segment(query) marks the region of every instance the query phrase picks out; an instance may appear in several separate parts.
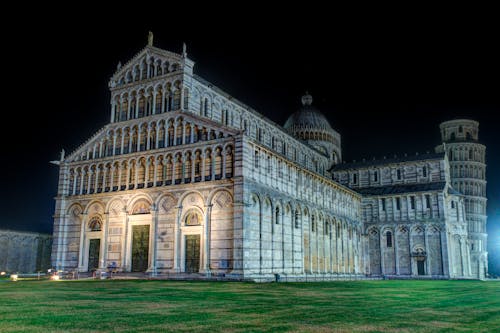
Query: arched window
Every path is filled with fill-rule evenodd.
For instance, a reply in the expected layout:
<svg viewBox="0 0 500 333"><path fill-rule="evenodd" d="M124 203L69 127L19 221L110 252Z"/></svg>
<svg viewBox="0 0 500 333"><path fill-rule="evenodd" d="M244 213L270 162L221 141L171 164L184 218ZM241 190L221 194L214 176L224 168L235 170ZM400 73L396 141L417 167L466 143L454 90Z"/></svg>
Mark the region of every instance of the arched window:
<svg viewBox="0 0 500 333"><path fill-rule="evenodd" d="M397 169L397 179L400 180L401 180L401 170L399 169Z"/></svg>
<svg viewBox="0 0 500 333"><path fill-rule="evenodd" d="M313 214L311 217L311 232L315 232L316 230L315 220L315 216Z"/></svg>
<svg viewBox="0 0 500 333"><path fill-rule="evenodd" d="M257 149L254 154L254 168L257 169L259 168L259 152Z"/></svg>
<svg viewBox="0 0 500 333"><path fill-rule="evenodd" d="M299 214L298 210L295 210L295 213L294 220L295 218L294 225L297 230L299 227Z"/></svg>
<svg viewBox="0 0 500 333"><path fill-rule="evenodd" d="M192 211L187 214L186 213L185 221L185 225L188 226L194 226L201 225L201 218L199 214L195 211Z"/></svg>
<svg viewBox="0 0 500 333"><path fill-rule="evenodd" d="M101 231L102 225L101 219L99 217L95 216L90 219L88 226L91 232L92 231Z"/></svg>
<svg viewBox="0 0 500 333"><path fill-rule="evenodd" d="M208 100L206 97L204 100L204 116L207 117L208 117Z"/></svg>
<svg viewBox="0 0 500 333"><path fill-rule="evenodd" d="M276 207L275 216L275 224L280 224L280 212L279 207Z"/></svg>
<svg viewBox="0 0 500 333"><path fill-rule="evenodd" d="M353 180L353 184L357 184L357 175L355 172L353 175L353 179L352 177Z"/></svg>
<svg viewBox="0 0 500 333"><path fill-rule="evenodd" d="M469 160L473 160L473 150L471 150L473 149L469 150Z"/></svg>
<svg viewBox="0 0 500 333"><path fill-rule="evenodd" d="M461 126L459 126L459 133L462 133L463 131L463 127Z"/></svg>
<svg viewBox="0 0 500 333"><path fill-rule="evenodd" d="M376 169L373 174L373 176L374 182L378 182L378 172Z"/></svg>
<svg viewBox="0 0 500 333"><path fill-rule="evenodd" d="M427 177L427 170L426 166L423 166L422 171L423 173L423 177Z"/></svg>
<svg viewBox="0 0 500 333"><path fill-rule="evenodd" d="M389 231L387 231L386 236L386 244L388 248L391 248L392 246L392 233Z"/></svg>
<svg viewBox="0 0 500 333"><path fill-rule="evenodd" d="M456 137L455 133L451 133L450 138L450 140L454 141L456 138Z"/></svg>

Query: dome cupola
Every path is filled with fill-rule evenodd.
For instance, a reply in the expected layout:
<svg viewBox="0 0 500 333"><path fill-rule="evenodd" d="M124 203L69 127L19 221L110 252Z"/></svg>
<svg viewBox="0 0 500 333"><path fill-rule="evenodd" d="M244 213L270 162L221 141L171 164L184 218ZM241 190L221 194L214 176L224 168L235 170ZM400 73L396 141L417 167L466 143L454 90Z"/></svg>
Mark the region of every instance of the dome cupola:
<svg viewBox="0 0 500 333"><path fill-rule="evenodd" d="M284 125L284 127L288 133L297 138L305 141L317 150L332 159L333 162L338 163L341 159L340 136L330 125L326 117L316 108L312 105L313 99L311 95L307 93L302 97L302 107L288 118Z"/></svg>

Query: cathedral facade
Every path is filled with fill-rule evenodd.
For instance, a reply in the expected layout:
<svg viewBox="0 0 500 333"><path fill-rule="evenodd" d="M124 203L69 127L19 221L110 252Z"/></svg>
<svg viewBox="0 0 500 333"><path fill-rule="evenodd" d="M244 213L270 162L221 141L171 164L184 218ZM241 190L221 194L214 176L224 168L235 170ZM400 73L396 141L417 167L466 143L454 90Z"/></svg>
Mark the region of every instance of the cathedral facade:
<svg viewBox="0 0 500 333"><path fill-rule="evenodd" d="M179 54L153 47L152 36L146 47L124 65L120 64L109 82L111 97L110 122L70 154L57 161L60 170L54 222L52 264L56 269L86 271L112 268L125 272L149 272L154 275L193 274L259 281L274 280L278 274L290 280L323 280L356 277L457 278L483 278L487 267L484 162L485 148L477 142L478 123L467 120L443 123L441 127L444 142L436 148L436 153L405 158L347 164L342 162L341 137L314 106L311 95L302 96L302 106L282 127L193 73L194 62L189 59L185 50Z"/></svg>

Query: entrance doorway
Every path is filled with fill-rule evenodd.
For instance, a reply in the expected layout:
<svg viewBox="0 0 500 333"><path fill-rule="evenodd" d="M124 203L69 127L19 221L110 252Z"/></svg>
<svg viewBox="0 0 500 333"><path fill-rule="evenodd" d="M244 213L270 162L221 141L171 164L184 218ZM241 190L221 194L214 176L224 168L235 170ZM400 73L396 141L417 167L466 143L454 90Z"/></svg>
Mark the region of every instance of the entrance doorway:
<svg viewBox="0 0 500 333"><path fill-rule="evenodd" d="M100 244L100 239L90 239L89 242L88 271L92 271L97 269L99 268L99 264Z"/></svg>
<svg viewBox="0 0 500 333"><path fill-rule="evenodd" d="M137 225L132 227L132 261L131 272L144 272L148 269L149 243L149 225Z"/></svg>
<svg viewBox="0 0 500 333"><path fill-rule="evenodd" d="M424 260L417 260L417 269L418 275L425 275L425 269Z"/></svg>
<svg viewBox="0 0 500 333"><path fill-rule="evenodd" d="M185 235L185 271L188 273L195 273L199 272L200 258L200 235Z"/></svg>

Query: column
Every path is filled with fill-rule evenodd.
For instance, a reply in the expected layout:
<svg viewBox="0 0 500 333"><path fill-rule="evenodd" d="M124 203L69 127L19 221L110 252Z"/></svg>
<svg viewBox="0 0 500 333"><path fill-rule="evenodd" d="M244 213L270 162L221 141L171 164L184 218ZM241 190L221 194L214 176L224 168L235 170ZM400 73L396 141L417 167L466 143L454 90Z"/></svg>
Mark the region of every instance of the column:
<svg viewBox="0 0 500 333"><path fill-rule="evenodd" d="M141 161L137 160L133 163L135 163L135 169L134 167L135 171L134 169L135 174L134 179L134 189L137 189L138 181L138 171L140 163L140 162Z"/></svg>
<svg viewBox="0 0 500 333"><path fill-rule="evenodd" d="M72 195L76 195L77 194L76 192L76 188L78 172L75 168L74 170L73 177L73 187L71 193Z"/></svg>
<svg viewBox="0 0 500 333"><path fill-rule="evenodd" d="M190 139L190 143L194 143L194 128L195 128L194 124L191 124L191 128Z"/></svg>
<svg viewBox="0 0 500 333"><path fill-rule="evenodd" d="M227 155L224 147L221 152L221 158L222 162L221 171L221 179L225 179L226 177L226 157Z"/></svg>
<svg viewBox="0 0 500 333"><path fill-rule="evenodd" d="M205 176L206 170L205 172L206 166L206 149L202 154L202 163L201 177L201 181L205 181Z"/></svg>
<svg viewBox="0 0 500 333"><path fill-rule="evenodd" d="M110 191L113 191L114 183L114 177L116 170L114 163L111 167L110 183L109 185Z"/></svg>
<svg viewBox="0 0 500 333"><path fill-rule="evenodd" d="M80 195L83 194L84 180L85 176L87 173L82 167L81 171L80 188L79 193Z"/></svg>
<svg viewBox="0 0 500 333"><path fill-rule="evenodd" d="M425 262L426 275L432 275L431 272L431 267L430 263L431 259L430 254L430 250L428 240L428 234L429 228L427 225L424 231L424 241L426 254L427 254Z"/></svg>
<svg viewBox="0 0 500 333"><path fill-rule="evenodd" d="M170 184L174 185L175 183L175 179L176 163L178 162L177 160L177 156L173 156L172 159L172 183Z"/></svg>
<svg viewBox="0 0 500 333"><path fill-rule="evenodd" d="M147 128L146 146L146 150L150 150L150 137L151 127L149 124Z"/></svg>
<svg viewBox="0 0 500 333"><path fill-rule="evenodd" d="M152 275L155 276L157 275L157 246L158 224L158 216L157 211L158 213L157 207L152 208L151 210L153 227L152 244L152 254L151 267Z"/></svg>
<svg viewBox="0 0 500 333"><path fill-rule="evenodd" d="M205 235L204 244L204 270L205 272L209 277L210 273L210 262L211 258L210 254L211 232L211 215L212 205L207 205L206 207L205 205L206 211L204 227L204 237Z"/></svg>
<svg viewBox="0 0 500 333"><path fill-rule="evenodd" d="M104 233L102 245L102 258L100 261L99 265L100 269L106 269L107 265L107 261L108 243L109 223L109 213L104 213L105 226L104 227Z"/></svg>
<svg viewBox="0 0 500 333"><path fill-rule="evenodd" d="M85 247L85 227L87 223L87 219L88 217L86 213L82 213L81 216L82 224L81 222L80 234L79 255L78 271L82 272L86 269L82 266L84 265Z"/></svg>
<svg viewBox="0 0 500 333"><path fill-rule="evenodd" d="M89 166L88 177L88 183L86 194L89 194L90 193L91 185L92 176L93 172L91 168Z"/></svg>
<svg viewBox="0 0 500 333"><path fill-rule="evenodd" d="M157 177L158 159L157 157L154 157L154 167L153 182L153 186L156 186L157 182Z"/></svg>
<svg viewBox="0 0 500 333"><path fill-rule="evenodd" d="M110 121L111 123L115 122L115 119L116 105L113 97L111 104L111 121Z"/></svg>
<svg viewBox="0 0 500 333"><path fill-rule="evenodd" d="M118 175L118 184L115 184L118 186L118 190L122 189L121 188L122 179L123 169L123 165L120 163L118 166L118 171L117 169Z"/></svg>
<svg viewBox="0 0 500 333"><path fill-rule="evenodd" d="M211 157L210 161L211 165L211 179L212 181L215 180L215 164L216 150L214 149L212 149L211 153Z"/></svg>
<svg viewBox="0 0 500 333"><path fill-rule="evenodd" d="M128 120L132 119L131 110L131 105L132 99L130 95L127 98L127 115L126 120Z"/></svg>
<svg viewBox="0 0 500 333"><path fill-rule="evenodd" d="M105 165L103 165L103 177L102 188L102 192L105 192L106 184L107 173L107 169Z"/></svg>
<svg viewBox="0 0 500 333"><path fill-rule="evenodd" d="M155 141L156 139L155 144L155 148L158 149L159 147L159 137L160 129L159 122L158 122L155 127L156 130Z"/></svg>
<svg viewBox="0 0 500 333"><path fill-rule="evenodd" d="M185 141L186 135L186 123L183 119L182 124L182 137L181 141L183 145L187 143Z"/></svg>
<svg viewBox="0 0 500 333"><path fill-rule="evenodd" d="M145 165L145 169L144 184L144 188L148 187L149 179L149 173L150 159L149 157L146 161Z"/></svg>
<svg viewBox="0 0 500 333"><path fill-rule="evenodd" d="M173 144L174 146L177 145L177 125L175 121L174 120L173 127L173 134L174 138L173 139Z"/></svg>
<svg viewBox="0 0 500 333"><path fill-rule="evenodd" d="M383 247L383 231L381 230L379 230L379 248L380 252L381 270L381 274L384 275L385 275L385 262L384 253L382 249Z"/></svg>
<svg viewBox="0 0 500 333"><path fill-rule="evenodd" d="M161 105L161 113L164 113L165 111L165 106L166 102L165 101L165 97L166 87L164 86L162 86L162 93L161 102L162 100Z"/></svg>
<svg viewBox="0 0 500 333"><path fill-rule="evenodd" d="M462 276L465 276L466 265L465 258L466 254L465 253L465 241L463 236L461 236L459 242L460 240L460 250L461 258Z"/></svg>
<svg viewBox="0 0 500 333"><path fill-rule="evenodd" d="M399 258L398 251L397 232L397 226L395 226L393 233L394 252L395 257L395 261L396 275L400 275Z"/></svg>
<svg viewBox="0 0 500 333"><path fill-rule="evenodd" d="M178 206L180 207L177 207L177 217L174 229L175 236L174 255L174 269L176 273L179 273L181 270L180 266L181 244L180 245L181 239L180 220L181 216L182 206Z"/></svg>
<svg viewBox="0 0 500 333"><path fill-rule="evenodd" d="M137 151L140 151L141 138L142 126L139 125L138 127L137 134Z"/></svg>
<svg viewBox="0 0 500 333"><path fill-rule="evenodd" d="M124 224L123 222L124 228L124 236L122 239L122 271L126 271L127 267L128 257L127 259L128 254L127 251L128 235L128 231L129 227L128 224L129 220L127 211L124 208Z"/></svg>
<svg viewBox="0 0 500 333"><path fill-rule="evenodd" d="M192 152L191 157L191 183L195 182L195 166L197 157L195 152Z"/></svg>
<svg viewBox="0 0 500 333"><path fill-rule="evenodd" d="M120 154L123 154L124 150L124 143L125 133L125 129L122 130L121 141Z"/></svg>
<svg viewBox="0 0 500 333"><path fill-rule="evenodd" d="M153 91L152 98L152 107L151 114L156 114L156 102L157 92L155 91Z"/></svg>

